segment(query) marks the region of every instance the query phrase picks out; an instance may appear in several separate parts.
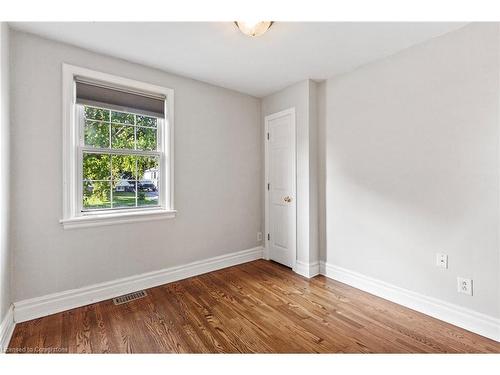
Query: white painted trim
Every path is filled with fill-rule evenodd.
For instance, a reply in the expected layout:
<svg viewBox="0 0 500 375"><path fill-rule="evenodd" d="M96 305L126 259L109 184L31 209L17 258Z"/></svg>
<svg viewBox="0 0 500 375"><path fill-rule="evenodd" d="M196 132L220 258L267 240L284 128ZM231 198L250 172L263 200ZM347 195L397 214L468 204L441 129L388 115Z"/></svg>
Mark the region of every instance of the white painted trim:
<svg viewBox="0 0 500 375"><path fill-rule="evenodd" d="M264 191L264 196L265 200L264 205L265 205L264 220L264 245L263 258L270 261L270 256L268 235L270 230L269 225L269 192L267 189L267 185L269 182L269 163L268 156L269 148L267 139L268 127L268 122L266 117L264 120L264 137L263 137L265 157L265 166Z"/></svg>
<svg viewBox="0 0 500 375"><path fill-rule="evenodd" d="M165 210L159 209L149 210L125 211L113 213L98 214L81 216L59 221L63 224L64 229L70 229L86 227L90 227L108 225L146 221L167 219L176 217L176 211Z"/></svg>
<svg viewBox="0 0 500 375"><path fill-rule="evenodd" d="M14 331L15 326L13 310L13 305L11 305L8 310L5 316L0 324L0 353L5 353L7 349Z"/></svg>
<svg viewBox="0 0 500 375"><path fill-rule="evenodd" d="M310 278L311 278L319 274L320 274L320 263L318 262L308 263L297 260L296 263L296 267L295 272L305 277Z"/></svg>
<svg viewBox="0 0 500 375"><path fill-rule="evenodd" d="M267 136L269 129L269 121L287 115L291 115L293 120L293 136L294 138L293 143L294 149L293 149L295 160L294 159L295 167L295 175L293 191L295 199L295 216L297 222L297 181L296 183L297 175L297 149L296 142L297 144L296 125L296 113L295 106L281 111L265 116L264 121L265 171L264 191L265 203L265 233L263 259L270 260L269 241L267 236L270 232L269 223L269 192L267 189L267 185L269 181L269 152ZM296 224L296 238L293 259L292 270L296 273L297 261L297 234L298 230Z"/></svg>
<svg viewBox="0 0 500 375"><path fill-rule="evenodd" d="M174 93L173 89L147 83L63 63L62 68L62 92L63 176L63 209L61 222L65 228L71 228L122 223L131 221L130 217L137 221L136 215L129 213L124 213L119 216L114 212L107 213L101 212L98 219L84 219L79 204L81 200L81 171L78 150L80 143L79 127L76 120L75 99L75 77L86 78L93 81L104 82L119 87L124 87L142 92L160 94L166 97L165 106L165 119L159 135L161 147L161 160L162 172L160 176L160 192L159 201L163 214L161 218L175 218L174 197ZM142 210L144 215L140 216L140 221L160 218L158 214L147 210Z"/></svg>
<svg viewBox="0 0 500 375"><path fill-rule="evenodd" d="M112 298L139 290L146 289L187 278L198 275L262 258L263 252L262 246L253 248L182 265L102 283L25 300L14 303L14 322L21 322L34 319Z"/></svg>
<svg viewBox="0 0 500 375"><path fill-rule="evenodd" d="M380 297L428 315L478 334L500 342L500 319L431 297L402 288L374 278L369 277L359 273L333 265L324 262L320 262L320 271L323 275Z"/></svg>

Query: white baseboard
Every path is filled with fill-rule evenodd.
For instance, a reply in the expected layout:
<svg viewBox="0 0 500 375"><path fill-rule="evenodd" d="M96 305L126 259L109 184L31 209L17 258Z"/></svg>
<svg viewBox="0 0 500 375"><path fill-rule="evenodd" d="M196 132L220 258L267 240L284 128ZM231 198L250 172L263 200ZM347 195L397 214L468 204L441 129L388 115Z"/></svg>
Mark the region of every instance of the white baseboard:
<svg viewBox="0 0 500 375"><path fill-rule="evenodd" d="M320 273L320 263L318 262L309 263L303 262L297 260L295 266L294 271L299 274L305 277L310 278L314 277Z"/></svg>
<svg viewBox="0 0 500 375"><path fill-rule="evenodd" d="M190 263L185 265L173 267L93 285L25 300L14 303L14 322L20 322L30 320L109 299L135 291L149 288L198 275L262 258L263 252L263 247L257 247L241 251Z"/></svg>
<svg viewBox="0 0 500 375"><path fill-rule="evenodd" d="M465 329L500 342L500 319L495 318L466 308L398 287L380 280L369 277L356 272L323 262L320 262L320 271L323 275L367 292L415 310L441 320Z"/></svg>
<svg viewBox="0 0 500 375"><path fill-rule="evenodd" d="M0 324L0 353L5 353L7 349L15 327L14 317L13 310L13 306L11 305L8 310L5 316Z"/></svg>

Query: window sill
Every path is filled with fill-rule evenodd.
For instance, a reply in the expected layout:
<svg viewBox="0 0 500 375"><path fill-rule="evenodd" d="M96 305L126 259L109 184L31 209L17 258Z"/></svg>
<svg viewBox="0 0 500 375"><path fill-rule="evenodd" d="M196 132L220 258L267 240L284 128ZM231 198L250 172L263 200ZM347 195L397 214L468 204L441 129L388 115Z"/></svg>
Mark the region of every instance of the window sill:
<svg viewBox="0 0 500 375"><path fill-rule="evenodd" d="M147 221L167 219L175 218L177 211L175 210L170 210L157 209L153 210L102 214L91 214L59 220L64 229L71 229L89 227L101 226L128 223Z"/></svg>

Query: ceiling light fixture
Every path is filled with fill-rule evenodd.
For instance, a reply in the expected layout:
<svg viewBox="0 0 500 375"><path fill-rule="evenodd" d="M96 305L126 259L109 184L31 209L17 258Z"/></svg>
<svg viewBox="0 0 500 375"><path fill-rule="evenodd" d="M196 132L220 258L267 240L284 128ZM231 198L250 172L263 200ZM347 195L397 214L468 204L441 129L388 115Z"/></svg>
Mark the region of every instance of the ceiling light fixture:
<svg viewBox="0 0 500 375"><path fill-rule="evenodd" d="M235 21L234 23L243 34L253 37L262 35L270 28L274 21Z"/></svg>

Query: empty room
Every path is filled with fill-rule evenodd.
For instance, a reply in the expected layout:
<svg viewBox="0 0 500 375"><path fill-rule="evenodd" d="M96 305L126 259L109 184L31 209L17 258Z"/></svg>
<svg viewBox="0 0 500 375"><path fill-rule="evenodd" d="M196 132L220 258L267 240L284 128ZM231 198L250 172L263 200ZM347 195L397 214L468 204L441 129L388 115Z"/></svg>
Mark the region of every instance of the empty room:
<svg viewBox="0 0 500 375"><path fill-rule="evenodd" d="M230 21L34 21L7 19L1 22L1 232L0 346L7 359L27 354L132 353L278 354L321 353L335 354L500 353L500 22L450 21L433 22L309 21L237 21Z"/></svg>

